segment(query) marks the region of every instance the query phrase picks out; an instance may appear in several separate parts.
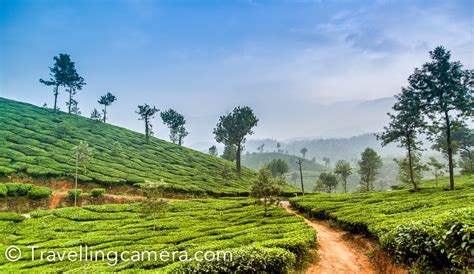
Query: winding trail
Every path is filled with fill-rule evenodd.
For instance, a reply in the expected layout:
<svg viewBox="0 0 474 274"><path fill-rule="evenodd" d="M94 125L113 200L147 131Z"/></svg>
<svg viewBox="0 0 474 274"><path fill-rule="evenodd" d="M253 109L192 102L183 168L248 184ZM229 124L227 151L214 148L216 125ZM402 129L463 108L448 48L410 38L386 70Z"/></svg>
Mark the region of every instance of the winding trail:
<svg viewBox="0 0 474 274"><path fill-rule="evenodd" d="M347 233L332 228L323 222L319 222L308 219L290 208L289 202L285 201L280 204L284 208L290 213L303 218L306 223L317 230L318 250L318 261L311 265L306 271L306 273L380 273L376 268L369 260L366 254L357 248L354 243L349 242L344 235Z"/></svg>

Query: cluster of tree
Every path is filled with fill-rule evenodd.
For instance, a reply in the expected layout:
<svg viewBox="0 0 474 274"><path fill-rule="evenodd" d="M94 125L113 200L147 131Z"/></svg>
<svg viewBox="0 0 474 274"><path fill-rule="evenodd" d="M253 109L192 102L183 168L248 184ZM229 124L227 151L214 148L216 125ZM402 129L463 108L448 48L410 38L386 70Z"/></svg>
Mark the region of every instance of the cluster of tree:
<svg viewBox="0 0 474 274"><path fill-rule="evenodd" d="M331 193L332 191L336 189L340 182L342 184L343 192L346 193L347 191L347 181L348 177L352 174L352 168L349 162L343 160L339 160L336 165L334 172L322 172L319 176L316 182L315 191L322 191Z"/></svg>
<svg viewBox="0 0 474 274"><path fill-rule="evenodd" d="M54 110L58 112L57 100L59 93L59 88L63 86L69 95L69 99L66 103L69 112L67 113L81 115L78 105L78 101L72 97L85 85L84 78L79 75L69 55L60 53L59 56L53 56L54 63L50 70L50 79L46 80L40 79L39 81L45 85L53 87L54 101ZM189 134L184 127L186 122L183 115L172 109L160 113L163 122L170 130L170 140L174 143L182 145L184 137ZM146 104L138 106L137 112L140 116L139 120L145 120L145 137L148 142L149 136L153 135L152 126L150 121L159 110L156 108ZM90 115L90 118L98 121L107 122L107 107L116 101L117 97L108 91L107 93L99 98L98 103L104 107L101 112L94 108Z"/></svg>
<svg viewBox="0 0 474 274"><path fill-rule="evenodd" d="M425 64L420 68L416 68L414 72L408 79L408 86L401 89L401 93L396 96L397 101L393 107L394 114L389 113L390 123L379 137L382 141L383 146L393 142L396 142L407 150L407 159L399 162L400 167L406 169L406 174L402 174L402 177L407 177L416 192L419 188L420 165L416 163L421 143L417 138L419 134L424 133L436 143L433 148L443 153L448 160L448 168L450 183L450 189L454 191L454 162L453 157L459 149L462 151L462 158L463 172L467 173L472 172L473 161L472 154L472 130L466 127L466 120L473 115L474 104L473 100L474 70L463 70L462 64L458 61L451 61L451 52L440 46L430 52L431 61ZM464 144L462 150L457 146L462 143ZM458 139L456 141L456 132L460 133Z"/></svg>
<svg viewBox="0 0 474 274"><path fill-rule="evenodd" d="M53 66L49 68L50 72L50 79L48 80L40 79L39 81L47 86L53 86L54 102L54 109L55 111L59 110L57 103L59 92L62 86L69 95L69 98L66 104L68 108L68 113L80 114L77 101L73 97L86 83L84 82L84 78L79 75L76 69L75 64L71 59L68 54L60 54L54 57L54 62Z"/></svg>

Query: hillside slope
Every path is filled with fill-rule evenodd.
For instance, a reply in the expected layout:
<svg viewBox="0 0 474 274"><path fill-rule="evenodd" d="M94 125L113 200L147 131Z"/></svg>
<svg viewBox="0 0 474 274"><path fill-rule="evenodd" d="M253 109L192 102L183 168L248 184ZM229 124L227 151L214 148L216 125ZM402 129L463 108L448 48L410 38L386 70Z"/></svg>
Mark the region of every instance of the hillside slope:
<svg viewBox="0 0 474 274"><path fill-rule="evenodd" d="M149 143L145 142L143 134L75 115L71 115L61 112L55 114L52 110L10 100L0 97L0 176L13 175L24 175L39 179L73 179L74 165L73 147L81 141L85 141L94 149L94 155L85 174L81 174L79 178L81 182L93 182L105 184L128 183L138 183L146 180L158 182L162 180L167 184L167 191L201 194L228 195L248 192L252 171L244 168L241 180L223 178L222 172L226 164L233 166L230 162L155 138L151 138Z"/></svg>
<svg viewBox="0 0 474 274"><path fill-rule="evenodd" d="M311 191L314 189L315 183L320 173L326 171L331 170L318 163L293 155L283 153L273 152L265 152L263 153L251 153L242 155L242 164L247 167L257 170L262 166L270 162L274 159L281 159L287 162L289 166L289 172L285 176L287 181L299 188L300 186L299 168L297 164L298 159L303 159L302 170L303 175L305 190L307 191Z"/></svg>

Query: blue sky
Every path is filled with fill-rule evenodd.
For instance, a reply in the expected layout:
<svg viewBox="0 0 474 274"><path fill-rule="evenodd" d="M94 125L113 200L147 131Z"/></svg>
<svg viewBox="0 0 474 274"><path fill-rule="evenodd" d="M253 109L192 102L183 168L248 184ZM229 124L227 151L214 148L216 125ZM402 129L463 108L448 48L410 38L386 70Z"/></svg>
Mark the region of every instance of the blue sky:
<svg viewBox="0 0 474 274"><path fill-rule="evenodd" d="M45 102L51 105L53 101L52 91L39 83L37 79L47 77L53 56L59 53L69 53L76 64L79 72L88 84L77 96L83 115L88 115L95 106L99 96L109 91L117 95L119 100L110 108L110 123L141 131L142 126L133 113L137 105L146 102L162 109L172 107L186 115L191 133L186 144L212 140L212 129L218 117L238 105L252 105L261 121L254 138L272 137L281 139L302 136L344 135L378 129L363 124L352 131L338 131L355 122L348 117L339 117L327 124L330 115L322 111L329 105L335 108L342 102L357 102L392 96L399 91L414 68L428 60L428 51L441 44L452 51L453 58L462 61L466 68L473 68L473 1L312 1L308 0L266 1L60 1L24 1L2 0L0 4L0 96L41 105ZM156 118L155 125L158 137L167 138L166 130ZM60 95L60 103L64 110L65 92Z"/></svg>

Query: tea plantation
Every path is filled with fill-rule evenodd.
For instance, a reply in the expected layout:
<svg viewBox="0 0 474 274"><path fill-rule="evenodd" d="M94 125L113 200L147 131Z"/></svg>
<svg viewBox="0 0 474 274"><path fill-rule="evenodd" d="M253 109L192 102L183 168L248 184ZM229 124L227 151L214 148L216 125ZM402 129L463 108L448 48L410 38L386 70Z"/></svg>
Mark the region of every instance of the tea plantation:
<svg viewBox="0 0 474 274"><path fill-rule="evenodd" d="M293 207L305 213L314 218L333 220L340 226L348 230L359 233L366 233L378 240L384 248L390 252L397 260L411 265L415 267L439 269L446 268L460 269L465 268L474 269L474 175L456 177L457 189L453 191L446 191L442 188L449 185L447 179L440 181L438 186L432 181L424 184L421 191L417 193L406 190L351 194L319 194L294 198L290 201Z"/></svg>
<svg viewBox="0 0 474 274"><path fill-rule="evenodd" d="M165 181L167 192L180 192L196 194L227 195L247 194L253 172L248 169L243 169L242 179L223 177L223 171L227 165L235 166L230 162L152 137L147 144L143 135L139 133L79 116L61 112L55 113L51 110L2 98L0 99L0 176L19 175L48 180L63 178L73 179L74 169L73 147L81 141L86 141L93 149L93 158L89 165L87 173L81 174L79 178L81 182L95 182L112 185L119 183L137 183L145 181ZM288 186L290 192L294 190Z"/></svg>
<svg viewBox="0 0 474 274"><path fill-rule="evenodd" d="M218 200L212 199L171 202L167 212L156 219L141 215L138 204L87 206L80 208L64 208L52 210L32 212L32 219L25 219L13 213L0 214L0 253L4 254L7 247L16 244L23 252L22 258L15 262L9 262L0 255L0 272L18 271L49 272L78 271L83 272L151 270L161 272L233 272L255 272L270 271L274 273L287 271L300 264L307 255L308 249L315 242L316 232L305 223L303 219L289 214L283 209L275 206L270 209L270 216L263 218L263 208L254 204L254 200L239 198L222 198ZM74 250L79 252L79 245L86 245L91 249L104 252L137 251L187 251L190 258L196 251L231 251L234 259L209 262L187 261L149 261L135 262L118 260L115 265L109 267L110 260L79 262L63 261L31 260L31 249L26 247L30 245L38 246L35 254L47 250L59 252Z"/></svg>

